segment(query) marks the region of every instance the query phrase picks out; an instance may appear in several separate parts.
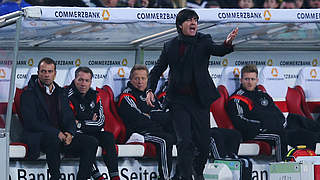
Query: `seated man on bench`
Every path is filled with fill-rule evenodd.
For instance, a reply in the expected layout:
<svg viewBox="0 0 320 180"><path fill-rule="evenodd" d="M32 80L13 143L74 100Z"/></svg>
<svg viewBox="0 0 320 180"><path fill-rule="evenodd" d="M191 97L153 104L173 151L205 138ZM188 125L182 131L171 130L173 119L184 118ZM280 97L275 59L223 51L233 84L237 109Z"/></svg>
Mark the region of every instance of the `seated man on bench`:
<svg viewBox="0 0 320 180"><path fill-rule="evenodd" d="M127 128L129 137L133 133L138 133L144 136L145 141L151 142L156 144L158 160L159 180L169 180L172 164L172 146L175 141L175 137L171 134L165 131L162 124L168 121L166 114L162 110L158 101L155 102L155 107L148 106L146 102L146 92L148 77L148 68L144 65L140 65L136 64L130 71L130 80L120 96L118 104L119 106L119 112Z"/></svg>
<svg viewBox="0 0 320 180"><path fill-rule="evenodd" d="M80 155L80 160L79 169L77 175L77 180L87 180L90 176L92 165L95 161L96 154L98 143L94 137L83 134L76 133L76 128L75 119L70 107L69 106L66 92L54 82L56 74L56 62L50 58L46 57L41 60L38 65L38 75L33 75L28 84L28 88L22 93L20 106L24 125L23 137L22 141L28 145L28 159L36 159L40 156L40 151L45 153L48 166L51 177L50 180L56 180L60 179L60 152L63 152Z"/></svg>
<svg viewBox="0 0 320 180"><path fill-rule="evenodd" d="M270 96L266 93L258 89L257 85L258 81L258 71L256 65L245 65L241 70L241 78L240 80L241 84L240 88L235 91L230 97L228 103L227 110L230 117L236 129L240 131L242 135L244 141L246 141L255 138L259 135L259 136L263 136L264 139L268 139L271 141L276 142L276 146L281 148L278 156L284 158L286 154L287 150L287 144L284 126L286 125L286 121L283 114L275 104Z"/></svg>
<svg viewBox="0 0 320 180"><path fill-rule="evenodd" d="M76 120L77 128L77 132L85 134L96 138L106 153L102 155L104 162L107 166L109 175L111 180L119 180L118 164L118 160L116 152L115 142L113 134L110 132L100 130L104 127L105 119L101 99L97 91L91 88L93 73L91 69L87 67L78 67L75 72L75 78L67 89L68 91L69 104L74 113ZM103 180L104 178L100 173L96 165L94 164L92 177L96 180Z"/></svg>

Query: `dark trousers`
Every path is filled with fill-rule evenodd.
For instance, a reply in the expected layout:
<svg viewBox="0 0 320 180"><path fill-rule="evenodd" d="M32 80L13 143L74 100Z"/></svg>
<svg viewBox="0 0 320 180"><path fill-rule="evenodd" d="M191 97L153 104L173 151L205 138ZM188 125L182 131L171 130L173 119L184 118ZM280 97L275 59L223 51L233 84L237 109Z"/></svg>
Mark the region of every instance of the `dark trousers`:
<svg viewBox="0 0 320 180"><path fill-rule="evenodd" d="M284 160L288 150L287 147L287 141L286 134L284 129L280 129L276 130L266 130L262 133L258 134L254 139L259 140L265 140L272 144L274 144L276 149L276 157L280 157L279 158L279 159L277 158L277 161Z"/></svg>
<svg viewBox="0 0 320 180"><path fill-rule="evenodd" d="M41 138L41 149L46 155L47 163L49 168L49 172L51 176L50 180L58 180L60 177L60 162L61 164L60 153L65 152L69 154L74 154L80 156L79 170L77 174L77 180L86 180L90 177L92 165L95 161L96 154L98 143L95 137L80 134L76 134L73 138L71 144L67 145L67 146L62 143L56 134L43 134Z"/></svg>
<svg viewBox="0 0 320 180"><path fill-rule="evenodd" d="M175 103L170 105L171 119L172 119L177 138L177 150L178 154L177 161L177 170L183 179L192 180L192 167L197 175L202 175L203 173L204 167L208 157L209 151L209 144L210 140L209 127L209 108L202 108L194 101L190 100L184 103Z"/></svg>
<svg viewBox="0 0 320 180"><path fill-rule="evenodd" d="M106 164L110 178L115 176L119 176L118 167L118 159L116 151L115 142L113 134L111 132L103 131L99 131L99 132L92 134L88 134L91 136L95 137L98 141L99 145L103 147L104 152L102 156L105 164Z"/></svg>
<svg viewBox="0 0 320 180"><path fill-rule="evenodd" d="M317 149L316 148L316 143L319 142L320 142L320 132L313 132L309 130L302 128L298 128L296 129L287 129L286 131L287 141L289 146L295 147L299 145L306 145L308 149L309 148L313 150Z"/></svg>
<svg viewBox="0 0 320 180"><path fill-rule="evenodd" d="M154 143L156 147L158 164L158 170L160 178L161 179L169 180L170 176L170 175L172 167L172 147L175 142L175 137L169 133L163 131L156 132L158 131L154 132L149 132L146 134L144 134L145 141Z"/></svg>
<svg viewBox="0 0 320 180"><path fill-rule="evenodd" d="M241 133L239 131L231 129L217 128L211 128L210 131L211 140L210 143L210 150L214 158L225 158L226 156L233 157L233 155L237 155L238 153L239 146L242 139Z"/></svg>
<svg viewBox="0 0 320 180"><path fill-rule="evenodd" d="M319 128L320 130L320 125L319 121L312 120L297 114L294 114L290 113L287 118L287 123L286 131L288 144L293 147L297 146L298 145L306 145L308 149L309 148L315 150L316 146L315 148L317 142L320 142L320 133Z"/></svg>

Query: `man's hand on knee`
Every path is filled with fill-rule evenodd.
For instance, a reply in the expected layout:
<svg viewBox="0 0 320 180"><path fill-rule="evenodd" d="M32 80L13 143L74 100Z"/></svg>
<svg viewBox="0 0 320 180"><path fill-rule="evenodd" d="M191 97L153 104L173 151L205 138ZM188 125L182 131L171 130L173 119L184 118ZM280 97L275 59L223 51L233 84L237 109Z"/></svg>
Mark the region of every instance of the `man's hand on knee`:
<svg viewBox="0 0 320 180"><path fill-rule="evenodd" d="M63 141L64 143L66 136L64 133L60 132L59 132L58 137L62 143Z"/></svg>
<svg viewBox="0 0 320 180"><path fill-rule="evenodd" d="M64 143L65 141L65 145L69 145L72 141L73 136L68 132L66 132L64 133L66 137Z"/></svg>

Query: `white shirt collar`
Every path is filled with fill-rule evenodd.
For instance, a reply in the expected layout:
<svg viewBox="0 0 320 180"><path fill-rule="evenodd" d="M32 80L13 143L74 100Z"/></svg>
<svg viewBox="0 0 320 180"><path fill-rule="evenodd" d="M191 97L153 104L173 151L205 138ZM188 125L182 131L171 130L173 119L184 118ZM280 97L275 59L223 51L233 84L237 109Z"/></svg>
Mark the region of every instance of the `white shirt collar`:
<svg viewBox="0 0 320 180"><path fill-rule="evenodd" d="M48 95L52 95L55 89L55 88L54 84L51 85L53 86L51 91L50 93L50 89L49 86L44 85L46 92Z"/></svg>

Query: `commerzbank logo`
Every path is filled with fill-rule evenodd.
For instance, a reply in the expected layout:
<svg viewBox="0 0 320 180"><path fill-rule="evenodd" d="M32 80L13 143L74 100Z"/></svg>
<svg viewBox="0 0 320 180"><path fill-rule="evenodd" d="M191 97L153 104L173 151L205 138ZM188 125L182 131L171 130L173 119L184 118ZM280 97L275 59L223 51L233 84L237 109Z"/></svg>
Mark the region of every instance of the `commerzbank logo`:
<svg viewBox="0 0 320 180"><path fill-rule="evenodd" d="M234 68L233 73L233 74L235 78L239 78L240 74L240 72L239 68Z"/></svg>
<svg viewBox="0 0 320 180"><path fill-rule="evenodd" d="M265 10L264 13L264 17L266 21L269 21L270 20L272 15L271 14L269 10Z"/></svg>
<svg viewBox="0 0 320 180"><path fill-rule="evenodd" d="M272 59L268 59L267 64L268 66L272 66L273 64L273 60Z"/></svg>
<svg viewBox="0 0 320 180"><path fill-rule="evenodd" d="M108 10L103 10L102 15L103 20L109 20L110 16L110 14Z"/></svg>
<svg viewBox="0 0 320 180"><path fill-rule="evenodd" d="M28 60L28 66L33 66L34 62L34 60L35 59L31 58L29 59Z"/></svg>
<svg viewBox="0 0 320 180"><path fill-rule="evenodd" d="M6 77L6 73L4 69L0 69L0 79L4 79Z"/></svg>
<svg viewBox="0 0 320 180"><path fill-rule="evenodd" d="M316 59L313 59L312 64L312 66L317 66L318 64L318 59L314 58Z"/></svg>
<svg viewBox="0 0 320 180"><path fill-rule="evenodd" d="M228 64L228 59L224 58L226 59L223 59L222 64L223 66L227 66Z"/></svg>
<svg viewBox="0 0 320 180"><path fill-rule="evenodd" d="M123 78L124 76L125 78L125 72L123 68L119 68L118 71L118 76Z"/></svg>
<svg viewBox="0 0 320 180"><path fill-rule="evenodd" d="M311 69L310 72L311 79L312 77L313 79L317 77L317 73L316 69Z"/></svg>
<svg viewBox="0 0 320 180"><path fill-rule="evenodd" d="M129 63L128 62L126 58L124 58L121 63L123 65L121 66L125 66Z"/></svg>
<svg viewBox="0 0 320 180"><path fill-rule="evenodd" d="M81 60L80 59L76 59L75 62L76 67L80 66L81 64Z"/></svg>
<svg viewBox="0 0 320 180"><path fill-rule="evenodd" d="M279 73L277 69L278 68L272 68L271 73L272 76L274 77L278 77L278 73Z"/></svg>

